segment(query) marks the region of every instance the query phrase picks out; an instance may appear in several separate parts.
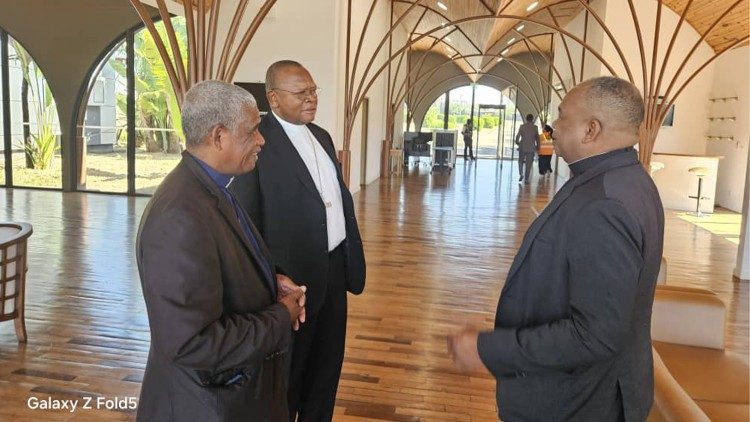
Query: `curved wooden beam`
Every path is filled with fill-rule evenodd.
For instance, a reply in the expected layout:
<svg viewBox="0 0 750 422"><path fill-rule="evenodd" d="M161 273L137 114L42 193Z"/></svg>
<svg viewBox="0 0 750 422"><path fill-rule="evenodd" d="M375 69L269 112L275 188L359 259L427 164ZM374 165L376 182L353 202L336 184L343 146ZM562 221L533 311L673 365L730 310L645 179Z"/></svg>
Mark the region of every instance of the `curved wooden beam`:
<svg viewBox="0 0 750 422"><path fill-rule="evenodd" d="M417 28L426 14L428 9L425 9L420 17L410 32L407 38L411 38L415 32ZM402 62L404 57L408 57L408 51L403 53L399 57L399 61L396 68L396 75L400 72ZM392 91L396 91L396 80L394 79L391 89ZM393 53L391 48L390 54L394 54Z"/></svg>
<svg viewBox="0 0 750 422"><path fill-rule="evenodd" d="M348 83L350 79L355 80L354 76L350 74L349 69L350 64L349 59L351 28L351 0L348 0L347 36L346 78L345 85L344 139L343 151L348 151L351 139L351 132L354 120L361 104L361 100L357 102L358 106L355 108L350 107L352 100L352 90L348 89ZM412 9L425 0L417 0L417 2L411 4L407 10L401 15L384 36L373 53L371 58L363 74L362 80L365 80L369 70L386 40L391 38L393 32ZM388 67L393 59L392 55L387 62ZM405 49L401 49L397 54L399 54ZM354 98L358 98L359 93Z"/></svg>
<svg viewBox="0 0 750 422"><path fill-rule="evenodd" d="M567 93L568 89L562 77L557 68L552 61L545 55L540 47L534 42L532 38L549 35L553 37L556 34L551 32L535 34L531 36L527 36L519 31L515 30L517 34L529 42L536 48L539 54L546 62L549 67L554 71L560 82L562 86L564 92ZM549 78L551 82L551 75Z"/></svg>
<svg viewBox="0 0 750 422"><path fill-rule="evenodd" d="M351 74L351 85L350 90L353 89L354 81L356 78L357 67L359 59L363 45L364 39L373 13L378 0L372 0L371 5L366 18L364 22L363 28L360 33L360 37L357 46L352 67ZM390 40L393 37L389 37Z"/></svg>
<svg viewBox="0 0 750 422"><path fill-rule="evenodd" d="M239 0L238 4L231 23L221 54L217 71L217 75L219 79L223 80L225 79L226 69L228 63L231 50L235 41L239 26L246 9L249 0Z"/></svg>
<svg viewBox="0 0 750 422"><path fill-rule="evenodd" d="M254 18L240 43L228 68L227 73L224 77L225 81L230 82L232 81L237 68L249 44L260 25L276 2L276 0L265 0L258 13Z"/></svg>
<svg viewBox="0 0 750 422"><path fill-rule="evenodd" d="M568 31L541 21L523 16L513 15L502 15L498 18L516 19L536 24L559 32L578 42L581 46L589 51L602 62L612 75L617 76L617 74L609 63L597 52L590 46L582 42L582 40ZM361 92L367 93L376 80L388 66L388 63L396 58L398 54L411 47L412 45L442 28L435 28L408 42L392 56L387 59L385 64L381 66L370 80L364 90L358 90ZM483 15L476 17L471 17L463 18L454 22L453 25L489 19ZM354 99L354 104L350 106L350 112L356 112L361 106L363 99L362 95L357 95Z"/></svg>
<svg viewBox="0 0 750 422"><path fill-rule="evenodd" d="M750 39L750 35L746 35L743 37L738 39L727 47L714 55L691 74L675 93L675 94L666 106L662 107L662 111L659 115L656 121L660 123L666 116L668 110L674 103L674 102L693 79L707 66L727 51L744 42Z"/></svg>
<svg viewBox="0 0 750 422"><path fill-rule="evenodd" d="M656 62L658 56L659 36L661 20L662 4L662 0L657 0L657 11L655 20L654 39L652 53L652 57L648 90L649 101L656 101L658 94L654 92L655 79L655 75L657 67ZM644 97L646 94L644 91Z"/></svg>
<svg viewBox="0 0 750 422"><path fill-rule="evenodd" d="M645 57L645 52L642 34L637 14L635 11L635 8L633 0L628 0L628 3L631 15L632 20L633 20L637 37L639 49L642 68L642 81L643 85L642 88L644 96L648 85L647 80L647 65Z"/></svg>
<svg viewBox="0 0 750 422"><path fill-rule="evenodd" d="M215 48L218 23L218 12L220 8L220 4L221 0L212 0L208 33L207 59L207 79L214 79L214 64Z"/></svg>
<svg viewBox="0 0 750 422"><path fill-rule="evenodd" d="M693 46L688 54L686 55L678 69L675 73L664 95L665 100L668 98L677 80L684 69L685 66L696 50L702 41L703 42L708 35L731 11L745 0L737 0L736 2L729 6L705 32L700 37ZM659 115L668 108L661 107L659 111ZM663 101L662 106L666 105L666 101Z"/></svg>
<svg viewBox="0 0 750 422"><path fill-rule="evenodd" d="M629 81L633 84L634 79L630 68L622 50L619 44L616 40L612 33L604 22L601 18L588 4L586 0L577 0L594 18L598 22L600 27L604 30L617 52L622 63L625 68ZM662 2L658 0L660 4Z"/></svg>
<svg viewBox="0 0 750 422"><path fill-rule="evenodd" d="M152 37L158 52L163 61L173 89L177 98L178 103L181 104L183 96L183 92L181 87L174 67L168 54L164 43L155 27L153 20L144 7L140 0L130 0L130 1Z"/></svg>
<svg viewBox="0 0 750 422"><path fill-rule="evenodd" d="M573 62L571 53L568 45L567 40L562 34L559 34L561 40L563 44L568 60L571 72L571 80L574 87L575 84L576 76ZM559 23L550 10L550 16L555 24L555 25L559 26Z"/></svg>
<svg viewBox="0 0 750 422"><path fill-rule="evenodd" d="M179 96L184 96L187 90L187 77L182 57L174 28L172 24L170 15L164 0L157 0L157 4L160 16L165 26L166 32L169 40L170 46L176 67L176 73L178 77L179 84L181 88ZM177 102L181 103L181 100Z"/></svg>
<svg viewBox="0 0 750 422"><path fill-rule="evenodd" d="M687 14L689 9L693 2L693 0L689 0L681 14L680 19L673 33L663 61L662 62L657 83L655 90L657 96L660 91L663 78L666 72L666 68L668 61L671 56L672 50L683 23L686 19ZM649 116L652 120L654 118L653 113ZM645 76L645 70L644 73Z"/></svg>
<svg viewBox="0 0 750 422"><path fill-rule="evenodd" d="M491 55L481 54L471 54L473 55L458 56L451 60L444 62L429 69L423 74L417 78L414 85L411 89L415 88L416 84L430 79L441 67L451 64L458 60L475 57L495 57ZM522 62L510 58L505 59L510 63L512 62L527 69L531 72L535 71ZM535 75L548 86L553 87L552 83L546 78L537 74ZM529 94L528 98L531 103L540 108L540 105L535 103ZM401 90L399 90L397 98L401 99L407 94L401 95ZM480 70L479 74L484 75L492 75L492 73L487 72L483 72ZM421 97L421 91L424 87L424 83L420 88L420 92L417 92L417 97ZM523 74L518 69L514 67L517 73L523 77ZM556 93L561 100L563 98L557 93ZM528 84L532 91L534 91L530 84ZM516 83L511 83L519 88Z"/></svg>
<svg viewBox="0 0 750 422"><path fill-rule="evenodd" d="M451 25L451 19L438 10L430 6L425 5L421 4L419 6L424 8L429 11L434 13L446 20L446 26ZM461 27L455 27L474 48L478 53L482 53L482 49L478 46L476 44L466 33ZM412 3L412 2L405 0L392 0L393 3Z"/></svg>
<svg viewBox="0 0 750 422"><path fill-rule="evenodd" d="M509 85L514 87L524 95L531 104L535 111L539 113L540 111L533 103L527 93L521 88L514 84L510 81L500 76L488 73L482 76L497 79L508 83ZM467 75L456 75L437 82L441 84L457 78L464 77ZM414 105L414 109L418 108L427 98L426 96L418 100L418 102ZM437 98L431 100L434 102ZM460 87L458 87L452 89L461 88Z"/></svg>
<svg viewBox="0 0 750 422"><path fill-rule="evenodd" d="M197 80L201 81L205 80L205 0L197 0L197 29L196 33L197 45L197 54L195 58L197 69ZM186 1L187 4L190 1Z"/></svg>
<svg viewBox="0 0 750 422"><path fill-rule="evenodd" d="M196 41L195 24L193 14L192 1L183 1L183 8L185 15L188 46L188 65L189 69L188 80L188 88L196 83L198 74L196 61L197 53Z"/></svg>
<svg viewBox="0 0 750 422"><path fill-rule="evenodd" d="M391 36L394 30L410 12L415 7L419 6L425 0L417 0L417 2L413 3L397 20L377 46L363 73L360 83L354 96L355 99L360 98L362 91L362 87L365 80L376 59L378 54L383 46L387 37ZM428 35L444 28L440 27L430 31ZM389 57L388 62L392 61L394 57ZM410 41L409 46L414 45ZM355 114L359 107L357 107L354 114ZM351 75L353 80L355 75ZM417 38L421 39L422 37Z"/></svg>
<svg viewBox="0 0 750 422"><path fill-rule="evenodd" d="M534 66L536 75L539 75L541 71L538 66L536 60L535 55L532 51L530 44L523 35L517 30L515 26L513 26L513 30L515 31L516 35L521 36L523 42L526 48L529 52L531 56L532 62ZM540 85L540 91L543 92L544 90L543 85L542 87L541 81L538 80ZM544 103L544 95L541 102Z"/></svg>

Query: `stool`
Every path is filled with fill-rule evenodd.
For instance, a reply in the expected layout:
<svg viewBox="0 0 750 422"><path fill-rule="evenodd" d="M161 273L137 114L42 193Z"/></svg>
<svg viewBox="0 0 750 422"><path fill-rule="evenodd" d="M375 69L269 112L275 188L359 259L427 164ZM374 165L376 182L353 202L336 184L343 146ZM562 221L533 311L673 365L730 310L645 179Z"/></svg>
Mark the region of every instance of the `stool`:
<svg viewBox="0 0 750 422"><path fill-rule="evenodd" d="M0 223L0 321L14 320L16 335L19 342L26 342L27 338L24 315L25 289L25 284L27 268L27 240L32 233L32 226L27 223Z"/></svg>
<svg viewBox="0 0 750 422"><path fill-rule="evenodd" d="M710 169L703 167L693 167L688 170L689 173L693 174L698 177L698 191L696 196L690 196L688 197L697 200L696 206L696 210L694 215L699 216L705 216L705 214L700 211L700 201L703 199L710 199L712 198L702 196L702 184L703 178L710 174Z"/></svg>

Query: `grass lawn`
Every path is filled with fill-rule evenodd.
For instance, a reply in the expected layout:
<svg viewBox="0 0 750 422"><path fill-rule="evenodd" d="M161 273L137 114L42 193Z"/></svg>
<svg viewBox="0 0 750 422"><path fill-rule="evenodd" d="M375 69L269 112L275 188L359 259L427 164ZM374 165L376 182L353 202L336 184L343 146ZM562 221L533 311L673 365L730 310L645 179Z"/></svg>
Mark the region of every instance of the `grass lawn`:
<svg viewBox="0 0 750 422"><path fill-rule="evenodd" d="M121 148L109 153L88 153L85 159L86 175L85 185L81 186L82 190L125 193L127 189L127 163L125 149ZM152 194L166 175L174 168L181 158L181 154L149 153L137 149L135 166L136 178L136 193ZM25 160L23 152L14 152L12 157L13 163L13 180L14 186L61 188L61 158L59 154L55 156L50 167L45 170L29 169L25 168ZM4 161L0 166L0 182L4 182Z"/></svg>

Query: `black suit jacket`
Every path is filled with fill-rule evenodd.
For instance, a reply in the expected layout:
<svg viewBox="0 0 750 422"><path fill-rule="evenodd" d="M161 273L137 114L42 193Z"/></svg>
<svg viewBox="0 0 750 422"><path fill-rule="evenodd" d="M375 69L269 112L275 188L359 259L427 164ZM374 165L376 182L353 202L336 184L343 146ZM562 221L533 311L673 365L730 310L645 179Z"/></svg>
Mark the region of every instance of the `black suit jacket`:
<svg viewBox="0 0 750 422"><path fill-rule="evenodd" d="M231 187L239 201L251 216L266 242L277 265L293 280L308 287L306 309L314 315L323 304L328 280L328 247L325 206L305 164L274 115L270 113L262 119L259 129L266 142L260 154L255 171L241 177L234 181ZM338 182L341 192L346 228L346 237L344 245L347 290L355 294L363 292L365 281L365 261L362 243L354 211L352 196L343 181L333 142L328 132L314 124L307 124L309 129L336 165Z"/></svg>
<svg viewBox="0 0 750 422"><path fill-rule="evenodd" d="M481 359L498 380L497 399L502 420L574 420L611 421L623 414L627 420L645 420L653 400L653 369L650 338L650 322L654 290L662 253L664 220L661 202L655 186L640 164L634 149L610 152L591 168L568 181L529 229L511 267L498 304L494 331L479 334L478 349Z"/></svg>
<svg viewBox="0 0 750 422"><path fill-rule="evenodd" d="M137 415L138 421L288 421L285 381L283 377L284 353L291 341L291 324L288 311L276 298L271 288L275 280L267 280L257 265L258 259L243 232L232 205L196 161L185 153L182 160L158 188L143 214L137 238L137 262L151 330L151 343ZM270 261L270 255L257 235L263 253Z"/></svg>

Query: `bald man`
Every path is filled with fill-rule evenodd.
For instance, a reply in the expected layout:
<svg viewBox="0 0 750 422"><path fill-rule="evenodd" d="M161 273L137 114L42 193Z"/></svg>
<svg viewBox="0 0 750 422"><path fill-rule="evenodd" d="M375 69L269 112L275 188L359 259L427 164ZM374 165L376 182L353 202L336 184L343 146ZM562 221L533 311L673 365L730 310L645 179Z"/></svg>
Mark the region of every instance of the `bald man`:
<svg viewBox="0 0 750 422"><path fill-rule="evenodd" d="M559 106L559 118L553 123L556 153L568 163L573 175L529 228L511 267L498 303L494 330L479 332L468 329L449 337L449 349L457 366L465 371L489 370L496 378L499 415L503 420L577 420L594 421L645 420L653 402L653 381L650 324L654 290L662 253L664 218L660 198L652 181L639 162L634 148L644 113L643 99L637 89L627 81L611 77L601 77L587 81L570 91Z"/></svg>

